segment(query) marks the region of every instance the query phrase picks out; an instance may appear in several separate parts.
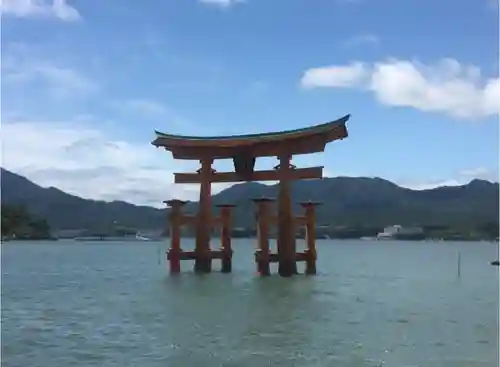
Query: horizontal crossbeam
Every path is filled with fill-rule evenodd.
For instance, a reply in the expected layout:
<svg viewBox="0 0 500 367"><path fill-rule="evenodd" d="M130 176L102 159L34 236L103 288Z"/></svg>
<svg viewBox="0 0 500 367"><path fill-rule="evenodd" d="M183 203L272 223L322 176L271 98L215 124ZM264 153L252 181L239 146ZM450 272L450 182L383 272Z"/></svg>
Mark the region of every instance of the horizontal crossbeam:
<svg viewBox="0 0 500 367"><path fill-rule="evenodd" d="M306 262L311 256L311 254L306 252L297 252L295 255L295 261L298 262L302 262L302 261ZM269 262L271 263L275 263L279 262L279 254L275 252L270 252L269 255ZM256 261L257 263L257 258Z"/></svg>
<svg viewBox="0 0 500 367"><path fill-rule="evenodd" d="M281 171L272 170L256 171L250 174L241 176L234 172L222 172L212 173L209 177L209 181L215 183L225 183L251 181L278 181L281 179L292 180L315 179L323 178L323 167L319 166L318 167L314 167L290 170L284 175ZM198 173L174 173L175 183L179 184L194 183L201 183L201 175Z"/></svg>

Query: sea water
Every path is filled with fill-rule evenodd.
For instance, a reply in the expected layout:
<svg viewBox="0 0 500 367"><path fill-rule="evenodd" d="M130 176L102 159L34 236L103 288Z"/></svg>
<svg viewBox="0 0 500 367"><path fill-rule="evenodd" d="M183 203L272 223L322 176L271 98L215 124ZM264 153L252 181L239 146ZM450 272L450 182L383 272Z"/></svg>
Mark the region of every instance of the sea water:
<svg viewBox="0 0 500 367"><path fill-rule="evenodd" d="M183 272L180 276L169 276L163 255L168 246L166 242L11 242L2 244L2 355L2 367L100 366L105 367L205 366L379 366L466 367L498 365L498 268L490 265L490 261L498 258L498 245L493 243L346 241L318 241L318 275L281 278L275 274L267 278L257 277L253 260L255 240L237 240L233 242L234 253L233 274L221 274L219 261L215 261L213 274L193 275L191 262L182 262ZM184 240L183 247L192 248L192 240ZM460 253L460 275L457 268Z"/></svg>

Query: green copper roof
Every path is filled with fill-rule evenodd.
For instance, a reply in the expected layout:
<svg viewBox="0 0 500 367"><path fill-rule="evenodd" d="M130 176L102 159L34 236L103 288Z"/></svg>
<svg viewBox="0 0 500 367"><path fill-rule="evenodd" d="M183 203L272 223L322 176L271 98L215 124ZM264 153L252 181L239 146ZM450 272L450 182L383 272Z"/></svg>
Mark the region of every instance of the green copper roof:
<svg viewBox="0 0 500 367"><path fill-rule="evenodd" d="M184 140L197 140L201 141L218 140L247 139L264 138L264 139L278 136L283 137L294 134L301 133L319 133L327 131L345 123L349 119L350 115L349 114L339 119L334 121L312 126L298 129L283 131L267 133L224 136L213 136L207 137L176 135L163 133L155 130L155 135L160 139L162 138Z"/></svg>

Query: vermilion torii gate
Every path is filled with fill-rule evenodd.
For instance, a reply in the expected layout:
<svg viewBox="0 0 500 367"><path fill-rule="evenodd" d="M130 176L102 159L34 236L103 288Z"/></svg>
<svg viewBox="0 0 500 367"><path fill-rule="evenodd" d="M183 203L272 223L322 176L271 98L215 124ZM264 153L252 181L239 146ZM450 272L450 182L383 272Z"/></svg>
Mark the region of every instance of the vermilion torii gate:
<svg viewBox="0 0 500 367"><path fill-rule="evenodd" d="M171 226L171 248L168 254L172 274L180 271L180 260L189 259L195 260L195 272L211 272L211 259L220 258L223 264L222 271L231 272L231 258L232 252L229 232L230 224L230 205L222 205L221 217L213 218L211 212L211 183L251 181L279 181L278 212L274 218L266 214L266 200L256 198L259 206L259 240L260 252L256 256L259 272L265 276L269 271L269 262L278 262L280 276L290 276L297 273L296 261L306 261L308 265L307 273L315 273L316 252L314 246L314 203L302 203L306 210L306 217L294 218L292 211L290 192L290 181L295 180L322 178L323 167L297 168L290 163L293 155L323 152L327 143L348 137L346 125L350 115L346 115L338 120L306 128L272 133L233 136L203 137L172 135L155 131L156 137L152 144L171 152L174 159L199 160L202 167L195 173L175 173L175 183L200 183L199 211L195 217L182 216L180 207L185 203L178 200L172 200L166 203L172 207L170 220ZM185 252L180 247L180 224L194 223L196 230L196 240L195 251ZM295 225L298 221L307 227L308 252L301 254L296 254L295 233ZM278 226L277 254L269 253L266 233L268 224L273 222ZM279 163L274 170L254 171L256 158L274 156L278 158ZM222 247L220 251L211 251L210 246L210 236L212 228L217 225L222 225ZM234 164L234 172L217 172L211 167L215 159L232 159Z"/></svg>

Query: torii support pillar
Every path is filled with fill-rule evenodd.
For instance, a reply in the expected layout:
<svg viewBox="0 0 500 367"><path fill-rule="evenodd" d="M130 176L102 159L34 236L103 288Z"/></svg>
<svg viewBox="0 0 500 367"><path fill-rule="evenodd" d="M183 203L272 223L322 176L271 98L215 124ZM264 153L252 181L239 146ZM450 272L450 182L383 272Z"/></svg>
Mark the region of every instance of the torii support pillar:
<svg viewBox="0 0 500 367"><path fill-rule="evenodd" d="M233 252L231 244L231 210L235 205L224 204L216 206L220 208L221 228L221 264L222 262L221 271L223 273L230 273L232 270L232 256Z"/></svg>
<svg viewBox="0 0 500 367"><path fill-rule="evenodd" d="M278 236L277 241L279 265L278 272L280 276L287 277L297 274L296 255L295 228L294 224L295 220L293 216L292 210L290 188L290 178L293 172L293 168L290 155L283 155L279 157L280 163L276 168L280 174L278 204Z"/></svg>
<svg viewBox="0 0 500 367"><path fill-rule="evenodd" d="M187 203L185 201L177 200L169 200L163 202L171 208L169 216L169 222L171 243L169 251L167 253L167 259L170 265L170 274L176 274L180 273L181 269L180 263L181 257L182 252L180 244L182 219L182 214L181 207Z"/></svg>
<svg viewBox="0 0 500 367"><path fill-rule="evenodd" d="M316 265L317 255L315 243L316 239L316 228L315 207L321 204L320 203L314 202L302 202L301 205L305 210L306 243L307 244L306 255L306 271L305 271L307 275L316 275Z"/></svg>
<svg viewBox="0 0 500 367"><path fill-rule="evenodd" d="M271 220L269 213L269 204L275 200L267 198L259 198L253 200L257 206L257 210L256 214L257 218L257 228L258 248L255 253L255 261L257 265L257 272L262 276L270 276L270 260L269 237L269 228Z"/></svg>
<svg viewBox="0 0 500 367"><path fill-rule="evenodd" d="M196 237L195 250L196 256L195 260L194 271L198 273L207 273L211 272L211 265L210 241L212 226L211 203L211 186L210 177L212 173L212 167L213 159L209 158L200 159L201 166L199 173L201 179L200 182L200 188L199 209L196 221Z"/></svg>

